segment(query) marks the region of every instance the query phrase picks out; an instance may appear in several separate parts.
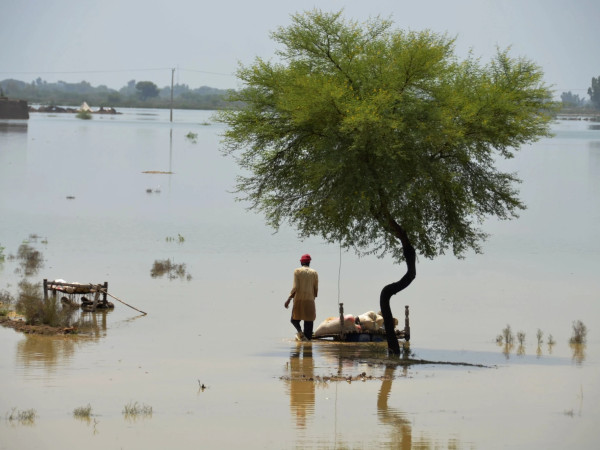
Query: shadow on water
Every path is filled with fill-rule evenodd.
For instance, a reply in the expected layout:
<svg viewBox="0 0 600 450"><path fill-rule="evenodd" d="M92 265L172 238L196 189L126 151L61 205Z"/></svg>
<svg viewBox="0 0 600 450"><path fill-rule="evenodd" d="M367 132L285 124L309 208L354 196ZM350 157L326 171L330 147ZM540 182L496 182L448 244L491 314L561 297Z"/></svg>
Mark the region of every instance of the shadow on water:
<svg viewBox="0 0 600 450"><path fill-rule="evenodd" d="M0 133L27 133L28 129L28 122L25 120L0 120Z"/></svg>

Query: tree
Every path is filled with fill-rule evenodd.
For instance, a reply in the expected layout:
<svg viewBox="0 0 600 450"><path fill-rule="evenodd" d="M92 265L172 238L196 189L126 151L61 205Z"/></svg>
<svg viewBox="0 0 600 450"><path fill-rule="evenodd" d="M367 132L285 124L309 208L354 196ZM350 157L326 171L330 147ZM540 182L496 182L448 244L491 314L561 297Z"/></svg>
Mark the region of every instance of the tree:
<svg viewBox="0 0 600 450"><path fill-rule="evenodd" d="M563 105L563 106L570 107L580 107L584 105L586 101L578 96L580 95L574 94L570 91L568 92L563 92L561 95L561 101Z"/></svg>
<svg viewBox="0 0 600 450"><path fill-rule="evenodd" d="M591 103L593 104L596 109L600 109L600 76L597 78L592 77L591 86L588 90L588 94L590 97Z"/></svg>
<svg viewBox="0 0 600 450"><path fill-rule="evenodd" d="M301 237L317 236L362 254L390 255L398 262L406 261L407 270L400 280L386 285L379 294L390 354L399 354L389 299L412 283L416 275L416 253L431 259L450 250L460 258L469 250L479 251L486 234L478 227L486 216L512 219L523 206L514 185L518 180L514 174L500 172L494 165L496 157L511 158L517 148L549 134L550 113L557 108L537 66L525 58L513 59L503 50L486 66L470 56L461 62L453 53L454 39L429 31L415 32L395 31L390 20L374 19L362 25L344 20L339 13L326 13L317 10L292 16L292 25L274 32L271 37L283 47L277 53L281 62L274 63L258 58L252 65L239 68L237 74L245 86L231 95L229 100L243 102L245 108L221 112L218 119L228 126L224 136L224 154L234 154L245 171L237 180L237 195L250 202L250 208L265 214L268 223L276 229L285 221L296 227Z"/></svg>
<svg viewBox="0 0 600 450"><path fill-rule="evenodd" d="M140 81L134 86L140 99L143 101L147 100L149 98L153 98L159 96L159 91L157 85L150 81Z"/></svg>

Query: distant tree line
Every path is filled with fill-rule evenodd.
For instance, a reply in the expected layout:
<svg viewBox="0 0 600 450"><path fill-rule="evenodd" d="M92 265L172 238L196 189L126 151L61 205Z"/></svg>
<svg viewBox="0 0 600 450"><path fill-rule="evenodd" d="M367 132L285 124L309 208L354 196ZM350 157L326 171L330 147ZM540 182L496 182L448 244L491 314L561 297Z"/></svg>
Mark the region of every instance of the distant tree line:
<svg viewBox="0 0 600 450"><path fill-rule="evenodd" d="M570 91L561 93L561 99L564 109L592 109L600 111L600 75L596 78L592 78L590 87L588 88L587 93L589 95L589 99L583 98L576 94L574 94Z"/></svg>
<svg viewBox="0 0 600 450"><path fill-rule="evenodd" d="M27 100L29 104L72 106L80 106L84 101L93 107L116 107L170 108L171 103L171 86L166 86L160 89L154 82L130 80L125 86L118 90L112 89L104 85L94 87L89 82L69 83L62 81L51 83L39 78L29 83L13 79L7 79L0 81L0 90L6 97ZM173 107L180 109L207 109L214 110L232 107L226 100L229 91L205 86L194 89L185 84L176 84L173 88Z"/></svg>
<svg viewBox="0 0 600 450"><path fill-rule="evenodd" d="M54 83L49 83L39 77L30 83L12 79L7 79L0 81L0 92L7 97L26 100L31 104L71 106L78 106L85 101L92 106L101 107L128 107L169 108L171 103L171 86L160 88L153 82L131 80L123 87L118 90L112 89L104 85L93 87L89 82L69 83L62 81ZM180 109L202 109L217 110L230 108L233 106L226 100L230 91L204 86L194 89L185 84L175 84L173 88L173 107ZM600 110L600 75L592 80L587 92L589 100L570 91L561 93L561 101L565 110Z"/></svg>

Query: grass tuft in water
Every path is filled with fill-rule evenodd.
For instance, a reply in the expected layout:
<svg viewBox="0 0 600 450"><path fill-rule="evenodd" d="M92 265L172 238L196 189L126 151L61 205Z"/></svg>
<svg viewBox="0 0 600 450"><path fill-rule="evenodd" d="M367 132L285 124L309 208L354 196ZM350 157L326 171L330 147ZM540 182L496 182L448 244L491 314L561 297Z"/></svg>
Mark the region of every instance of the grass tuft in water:
<svg viewBox="0 0 600 450"><path fill-rule="evenodd" d="M90 419L92 410L92 408L90 404L87 405L82 407L74 408L73 413L74 417L81 419Z"/></svg>
<svg viewBox="0 0 600 450"><path fill-rule="evenodd" d="M574 321L572 325L573 329L572 335L569 342L572 344L583 344L586 342L587 334L587 328L580 319L576 321Z"/></svg>
<svg viewBox="0 0 600 450"><path fill-rule="evenodd" d="M130 402L124 406L122 413L127 418L148 417L152 417L153 410L151 406L144 404L140 404L137 402Z"/></svg>
<svg viewBox="0 0 600 450"><path fill-rule="evenodd" d="M163 260L155 260L151 269L151 277L154 278L161 277L166 275L170 280L177 278L186 279L189 281L192 278L190 274L186 272L186 265L182 263L180 264L175 264L168 259Z"/></svg>
<svg viewBox="0 0 600 450"><path fill-rule="evenodd" d="M511 345L514 341L514 336L511 329L510 325L507 324L506 329L505 327L502 331L502 335L503 339L506 344L507 345Z"/></svg>
<svg viewBox="0 0 600 450"><path fill-rule="evenodd" d="M538 347L540 347L543 342L543 333L541 329L538 329L536 334L537 342Z"/></svg>
<svg viewBox="0 0 600 450"><path fill-rule="evenodd" d="M10 422L20 422L18 423L29 425L34 423L37 416L37 413L35 409L19 410L16 407L11 410L11 412L7 414L7 420Z"/></svg>

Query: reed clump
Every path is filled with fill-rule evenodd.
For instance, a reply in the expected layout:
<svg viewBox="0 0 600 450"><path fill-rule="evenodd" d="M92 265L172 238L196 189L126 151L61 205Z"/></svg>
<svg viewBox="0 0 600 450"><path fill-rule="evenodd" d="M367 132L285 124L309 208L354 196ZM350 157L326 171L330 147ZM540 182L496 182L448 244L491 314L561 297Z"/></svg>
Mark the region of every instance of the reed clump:
<svg viewBox="0 0 600 450"><path fill-rule="evenodd" d="M88 404L88 405L80 407L75 408L73 411L73 416L79 419L82 419L89 420L92 414L92 408L90 404Z"/></svg>
<svg viewBox="0 0 600 450"><path fill-rule="evenodd" d="M154 278L161 277L166 275L170 279L180 278L182 279L186 278L188 281L192 278L190 274L186 272L186 265L183 263L177 264L168 259L163 260L155 260L151 269L151 277Z"/></svg>
<svg viewBox="0 0 600 450"><path fill-rule="evenodd" d="M7 414L7 420L10 422L18 422L22 424L29 425L33 424L35 421L36 416L37 418L37 413L35 409L21 410L16 408L12 408L11 412Z"/></svg>
<svg viewBox="0 0 600 450"><path fill-rule="evenodd" d="M125 417L128 418L147 417L151 417L154 409L150 406L145 404L141 404L137 402L131 402L125 405L122 412Z"/></svg>
<svg viewBox="0 0 600 450"><path fill-rule="evenodd" d="M572 327L572 335L569 342L572 344L585 344L587 337L587 328L580 319L573 322Z"/></svg>

